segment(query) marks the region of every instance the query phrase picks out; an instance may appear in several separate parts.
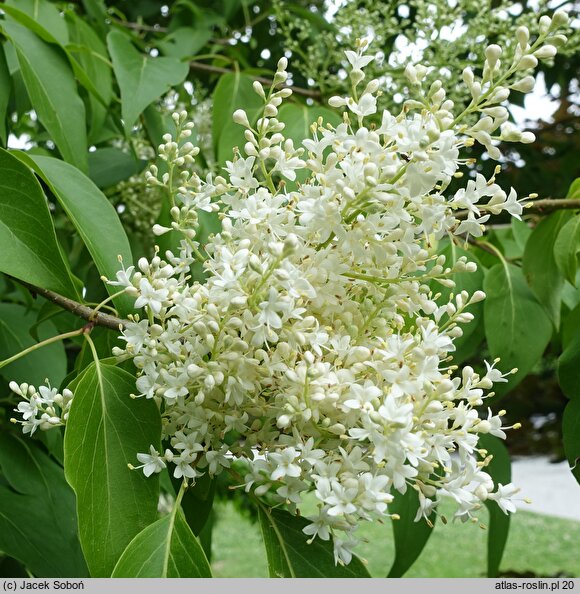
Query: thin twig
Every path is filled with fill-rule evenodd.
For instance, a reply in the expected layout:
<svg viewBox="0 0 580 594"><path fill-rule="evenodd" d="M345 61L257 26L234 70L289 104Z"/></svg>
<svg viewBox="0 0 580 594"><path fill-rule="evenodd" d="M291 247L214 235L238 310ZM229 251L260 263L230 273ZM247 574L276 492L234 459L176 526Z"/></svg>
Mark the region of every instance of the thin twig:
<svg viewBox="0 0 580 594"><path fill-rule="evenodd" d="M534 214L545 215L557 210L580 209L580 199L549 199L533 200L529 201L523 204L524 209L522 214ZM462 220L467 218L469 211L465 210L460 210L455 213L456 218ZM486 229L491 226L486 225ZM497 215L491 214L492 217Z"/></svg>
<svg viewBox="0 0 580 594"><path fill-rule="evenodd" d="M164 27L156 24L152 26L140 23L130 22L117 19L113 19L115 23L126 28L138 31L153 32L167 33L169 31L167 27Z"/></svg>
<svg viewBox="0 0 580 594"><path fill-rule="evenodd" d="M28 289L35 295L39 295L57 305L65 310L90 322L97 326L101 326L107 328L118 331L127 324L127 320L122 319L108 314L97 312L92 308L50 290L39 287L14 277L9 277Z"/></svg>
<svg viewBox="0 0 580 594"><path fill-rule="evenodd" d="M580 209L580 199L542 199L528 202L524 207L524 213L547 214L556 210L575 209Z"/></svg>
<svg viewBox="0 0 580 594"><path fill-rule="evenodd" d="M234 72L233 70L222 67L202 63L196 61L190 61L189 64L190 68L200 71L222 74L226 74ZM293 86L289 86L293 93L315 99L320 100L322 96L321 92L317 90L311 90ZM251 78L264 84L270 86L272 85L272 80L264 77L248 74Z"/></svg>

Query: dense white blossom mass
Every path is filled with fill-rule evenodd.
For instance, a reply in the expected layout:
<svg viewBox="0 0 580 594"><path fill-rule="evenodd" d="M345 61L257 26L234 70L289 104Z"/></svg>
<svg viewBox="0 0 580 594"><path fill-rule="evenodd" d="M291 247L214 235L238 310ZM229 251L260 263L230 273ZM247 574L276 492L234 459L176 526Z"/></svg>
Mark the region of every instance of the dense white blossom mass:
<svg viewBox="0 0 580 594"><path fill-rule="evenodd" d="M247 490L299 510L305 493L314 491L319 507L305 531L309 538L333 539L337 562L350 562L359 522L387 515L394 491L417 490L420 504L416 519L429 518L444 495L457 502L456 518L470 519L486 499L495 499L504 511L513 511L514 485L496 485L486 470L490 456L477 445L481 433L505 438L501 417L482 407L494 383L507 380L492 364L482 377L469 367L459 369L451 363L455 340L473 317L466 309L486 295L461 292L443 300L434 287L452 287L454 273L476 270L464 257L449 265L434 252L438 241L465 241L465 235L480 236L489 216L505 210L518 219L523 209L513 189L508 193L479 173L453 194L446 189L470 162L461 156L462 148L480 142L492 158L499 158L498 140L531 142L534 136L511 125L504 103L512 90L531 91L534 80L528 70L554 54L563 37L555 32L568 18L562 12L541 19L539 37L531 44L528 30L520 27L512 47L488 46L481 79L468 69L462 74L474 100L458 114L439 81L423 89L426 67L407 68L411 96L400 114L376 113L381 80L365 81L364 67L373 59L364 40L348 53L352 96L331 98L330 106L344 110L343 123L335 127L318 120L299 147L284 136L284 124L277 119L279 105L292 93L285 87L287 60L281 58L271 91L254 82L254 89L264 102L263 114L254 125L240 109L233 119L245 128L246 143L227 164L223 176L201 178L191 167L198 150L188 140L192 130L186 113L174 114L177 136L166 135L159 151L167 172L150 167L149 183L166 187L171 198L172 227L153 227L157 235L176 229L184 235L178 250L140 261L119 274L115 283L136 299L135 307L145 313L129 322L121 335L127 346L114 352L120 358L132 358L138 370L137 394L162 404L163 449L137 455L146 476L170 466L174 477L195 480L201 473L218 474L231 466L232 458L247 460L249 471L239 479ZM223 229L202 246L198 237L198 211L219 212ZM190 267L201 261L205 278L193 281ZM25 429L33 415L23 409Z"/></svg>

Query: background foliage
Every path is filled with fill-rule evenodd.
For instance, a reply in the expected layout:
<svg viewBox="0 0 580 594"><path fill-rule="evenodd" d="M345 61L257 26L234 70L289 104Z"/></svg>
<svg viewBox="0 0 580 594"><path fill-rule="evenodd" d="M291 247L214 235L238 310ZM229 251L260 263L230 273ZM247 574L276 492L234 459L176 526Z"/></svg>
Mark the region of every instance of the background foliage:
<svg viewBox="0 0 580 594"><path fill-rule="evenodd" d="M331 7L319 0L121 1L86 0L74 3L43 0L7 0L0 18L0 144L0 206L0 359L5 360L41 340L82 328L79 318L45 298L50 291L90 306L108 297L100 276L114 278L120 254L128 267L134 254L153 253L150 225L169 221L168 207L158 189L146 185L143 171L165 132L172 129L171 110L187 108L196 122L192 141L203 149L197 164L203 172L218 172L244 138L229 114L242 107L254 120L262 103L252 91L252 80L270 80L280 55L290 56L295 98L279 112L289 137L300 140L319 115L331 122L338 117L324 107L327 97L345 90L343 51L374 22L373 50L390 66L382 106L396 110L405 93L403 70L408 60L423 59L435 67L432 76L447 79L457 104L468 100L453 80L464 65L478 62L487 43L503 42L515 27L534 18L525 2L354 1ZM3 572L28 571L37 576L209 576L213 498L235 497L225 484L201 480L193 490L182 493L162 474L161 492L177 501L164 516L157 513L159 484L125 469L135 453L160 440L159 414L152 402L130 400L134 376L107 359L117 341L115 332L97 326L88 343L80 333L0 368L0 551L4 553ZM464 254L481 265L477 274L457 274L457 290L485 290L488 296L460 343L455 363L502 357L502 368L520 370L495 398L503 398L514 421L523 419L523 435L531 434L531 414L554 414L542 436L574 466L580 455L580 392L577 372L580 361L580 295L578 261L580 250L580 209L545 206L508 225L499 216L485 240L458 248L442 242L437 249L453 260ZM577 31L566 48L542 74L558 107L550 121L535 122L538 142L505 152L501 185L513 185L521 195L536 191L540 197L580 201L578 146L579 57ZM368 576L358 559L346 568L334 566L331 550L318 541L308 551L315 563L310 565L300 556L301 520L241 498L238 502L261 526L271 576ZM41 383L48 376L55 386L74 388L76 396L65 440L58 429L23 441L9 422L14 404L7 386L9 380ZM394 526L395 555L389 576L403 575L419 555L433 529L413 521L415 505L411 491L393 504L402 520ZM508 517L491 508L487 574L497 574L509 527ZM492 439L485 447L496 454L494 474L509 483L509 455ZM131 300L121 295L111 299L118 317L131 312ZM204 215L204 236L218 229L217 217ZM164 553L150 565L143 561L161 541ZM490 176L494 163L484 161L483 172ZM537 10L546 11L549 3L541 1ZM9 518L19 518L17 530Z"/></svg>

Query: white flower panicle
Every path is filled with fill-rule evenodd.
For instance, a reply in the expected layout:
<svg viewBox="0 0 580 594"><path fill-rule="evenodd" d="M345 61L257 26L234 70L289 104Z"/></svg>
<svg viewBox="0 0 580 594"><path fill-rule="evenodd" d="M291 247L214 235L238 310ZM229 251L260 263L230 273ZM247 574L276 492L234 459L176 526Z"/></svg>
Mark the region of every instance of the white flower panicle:
<svg viewBox="0 0 580 594"><path fill-rule="evenodd" d="M9 385L10 390L23 399L14 411L21 415L21 419L12 418L12 422L22 425L23 434L34 434L37 428L44 431L66 424L74 394L68 389L63 389L61 394L56 388L52 388L48 382L46 386L35 387L26 383L18 384L12 380Z"/></svg>
<svg viewBox="0 0 580 594"><path fill-rule="evenodd" d="M215 475L231 467L232 458L246 460L248 472L238 480L257 497L264 495L299 511L304 493L314 492L319 508L304 532L311 538L334 539L336 562L349 563L357 540L355 534L359 522L387 515L393 491L417 490L420 503L417 519L429 518L444 494L457 501L457 518L471 520L486 499L496 500L504 511L513 511L514 485L495 485L486 468L491 458L478 444L479 434L506 437L500 414L479 411L494 384L507 378L491 364L484 375L450 364L455 340L473 317L468 307L486 296L480 291L470 295L463 291L443 299L433 286L454 287L452 275L477 269L463 257L451 264L433 251L436 242L470 234L479 237L489 216L505 210L518 218L523 209L513 189L509 194L479 174L454 194L445 194L449 184L471 161L460 156L462 148L479 142L497 159L499 140L530 141L509 123L504 103L512 89L531 90L529 69L557 48L555 26L566 19L558 12L531 44L529 31L519 30L514 48L488 47L481 79L469 69L462 74L474 100L458 115L439 81L424 89L425 66L409 67L407 72L413 95L400 114L377 113L378 79L364 83L364 69L370 61L365 40L346 55L351 67L352 96L331 98L330 106L346 108L341 125L334 127L317 120L299 148L284 135L284 124L277 119L279 104L292 93L285 86L287 59L280 59L271 90L253 83L265 106L255 123L240 109L233 116L245 130L245 143L226 164L224 175L203 179L190 168L197 151L187 140L191 127L184 112L174 115L178 135L165 138L159 154L168 164L165 174L151 166L149 182L166 188L171 198L171 227L154 227L157 236L174 229L184 235L178 248L119 272L115 284L124 287L144 316L134 316L121 335L127 347L113 351L120 359L132 358L138 371L137 392L161 404L164 452L138 453L139 466L147 476L171 466L174 477L192 480L204 473ZM197 210L218 211L223 229L201 246ZM191 265L201 262L205 280L192 280Z"/></svg>
<svg viewBox="0 0 580 594"><path fill-rule="evenodd" d="M178 252L139 261L136 272L121 272L126 288L147 315L130 323L122 334L128 346L115 354L132 358L139 371L137 389L141 395L163 403L165 453L138 454L147 476L172 464L174 476L193 479L205 472L214 475L230 467L232 457L247 460L249 470L242 483L257 496L268 494L293 509L300 509L303 494L313 490L320 504L305 534L334 540L337 561L350 562L358 522L387 514L392 490L417 489L420 503L417 519L430 517L444 494L456 499L458 519L471 519L486 499L496 499L504 511L513 511L514 486L496 486L485 469L490 457L477 445L480 433L506 437L500 414L477 414L494 383L507 380L492 364L483 377L468 366L458 371L449 361L462 325L473 319L468 306L484 298L484 294L460 292L443 302L432 290L433 282L452 288L454 273L474 270L476 265L461 258L451 266L429 250L432 243L454 235L482 235L484 221L503 210L519 218L523 208L512 189L509 194L479 174L450 197L444 191L468 161L460 157L461 148L479 141L495 159L499 140L528 141L508 120L504 103L511 89L532 90L526 68L533 66L549 30L533 44L518 42L509 68L502 70L499 46L489 46L481 80L469 71L463 77L472 90L473 103L457 116L440 82L423 91L421 81L427 69L412 67L407 73L418 98L408 101L398 117L383 111L378 127L366 120L375 116L380 83L372 80L363 87L366 43L350 53L352 96L331 98L330 105L347 108L343 123L335 127L317 121L299 149L283 135L284 125L276 118L281 101L291 93L283 85L288 61L280 60L272 89L267 93L258 81L253 87L264 102L263 115L253 124L243 110L235 111L234 120L245 128L246 145L226 164L224 176L203 180L182 166L180 143L169 140L161 150L173 147L168 168L184 180L175 193L172 228L184 233ZM221 208L222 230L203 247L198 243L196 209L216 209ZM206 282L192 282L188 271L195 260L203 261ZM153 169L152 183L170 185L171 173L159 179ZM175 116L181 136L187 115ZM475 113L476 123L463 123Z"/></svg>

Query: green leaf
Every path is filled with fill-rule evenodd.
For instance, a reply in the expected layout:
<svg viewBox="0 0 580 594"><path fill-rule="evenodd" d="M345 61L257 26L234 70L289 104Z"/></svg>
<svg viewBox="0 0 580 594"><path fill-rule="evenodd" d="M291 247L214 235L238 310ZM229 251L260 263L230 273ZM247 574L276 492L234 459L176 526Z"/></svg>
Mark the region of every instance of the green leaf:
<svg viewBox="0 0 580 594"><path fill-rule="evenodd" d="M235 146L242 148L245 143L244 133L245 129L240 125L233 122L232 115L237 109L244 109L251 124L255 122L263 106L263 100L253 91L253 79L239 72L224 74L219 80L213 95L213 125L212 132L217 161L222 163L233 158L233 150Z"/></svg>
<svg viewBox="0 0 580 594"><path fill-rule="evenodd" d="M147 526L156 520L159 491L159 481L157 475L147 478L139 471L129 471L128 464L136 462L136 453L149 451L149 445L159 448L161 426L158 408L152 400L130 398L135 389L135 377L118 368L96 361L69 387L75 394L67 423L64 446L66 478L76 492L80 540L92 577L109 577L122 553L132 539Z"/></svg>
<svg viewBox="0 0 580 594"><path fill-rule="evenodd" d="M285 126L283 133L286 139L293 139L295 148L301 148L303 140L312 136L310 126L320 118L324 119L324 124L329 123L335 126L339 125L343 119L336 112L324 107L315 105L311 107L303 104L286 103L281 106L279 111L278 118ZM297 171L297 181L303 183L306 179L308 172L304 171ZM291 188L294 184L285 180L287 185Z"/></svg>
<svg viewBox="0 0 580 594"><path fill-rule="evenodd" d="M467 340L461 342L460 346L456 345L456 349L453 353L453 363L458 365L482 352L480 346L485 339L484 319L483 312L481 312L480 317L472 321L470 325L474 325L474 329Z"/></svg>
<svg viewBox="0 0 580 594"><path fill-rule="evenodd" d="M3 9L11 15L15 15L15 11L9 9L15 9L20 13L30 17L27 21L22 23L34 32L38 34L47 31L59 44L64 45L68 42L68 33L66 23L59 10L54 4L45 0L6 0Z"/></svg>
<svg viewBox="0 0 580 594"><path fill-rule="evenodd" d="M574 180L571 184L567 193L566 198L571 199L580 199L580 177Z"/></svg>
<svg viewBox="0 0 580 594"><path fill-rule="evenodd" d="M560 231L570 215L564 211L559 211L543 219L534 230L527 241L523 258L523 271L529 285L538 298L552 320L556 329L560 328L561 296L564 280L555 260L554 253L554 245Z"/></svg>
<svg viewBox="0 0 580 594"><path fill-rule="evenodd" d="M145 167L146 161L137 162L133 156L120 149L112 147L106 147L89 153L88 159L89 167L89 176L94 183L100 188L107 188L117 184L140 172Z"/></svg>
<svg viewBox="0 0 580 594"><path fill-rule="evenodd" d="M76 168L60 160L50 157L30 155L36 170L53 192L81 237L93 259L100 274L112 280L116 278L116 273L120 268L118 256L122 256L124 266L129 267L133 261L129 242L115 209L100 190L96 187L92 181ZM125 315L133 310L134 299L124 294L113 300L120 314ZM112 295L120 289L115 286L107 285L108 292Z"/></svg>
<svg viewBox="0 0 580 594"><path fill-rule="evenodd" d="M62 342L55 342L30 353L8 365L0 370L1 375L8 380L13 380L19 383L27 382L37 386L44 383L46 378L50 378L53 386L58 386L66 375L67 365L66 353ZM30 329L36 322L36 313L21 305L10 303L0 303L0 360L4 360L37 343L30 334ZM40 341L56 336L59 332L50 321L46 321L39 328L38 333Z"/></svg>
<svg viewBox="0 0 580 594"><path fill-rule="evenodd" d="M485 277L484 288L487 297L484 303L484 313L485 331L489 349L493 358L500 357L499 369L505 372L518 367L518 373L509 376L507 383L494 384L494 390L499 396L512 389L526 376L540 359L552 335L552 325L544 309L526 283L521 269L506 263L499 263L490 269Z"/></svg>
<svg viewBox="0 0 580 594"><path fill-rule="evenodd" d="M0 178L0 271L43 288L52 290L68 297L79 298L67 265L63 259L58 245L54 228L45 198L38 182L28 167L7 151L0 149L0 170L3 174Z"/></svg>
<svg viewBox="0 0 580 594"><path fill-rule="evenodd" d="M171 513L163 517L147 527L133 539L123 553L114 569L111 577L118 578L206 578L211 577L211 569L200 544L188 525L180 506L176 505Z"/></svg>
<svg viewBox="0 0 580 594"><path fill-rule="evenodd" d="M172 87L183 82L189 71L188 65L174 58L165 57L151 58L139 53L127 37L118 31L111 31L107 38L108 49L111 56L116 77L120 88L122 104L122 113L126 133L130 131L136 120L146 107L165 93Z"/></svg>
<svg viewBox="0 0 580 594"><path fill-rule="evenodd" d="M564 348L558 360L557 373L560 386L565 395L571 399L580 399L580 335L578 332L578 326L571 325L566 334L572 333L572 337L564 335ZM578 316L579 306L571 313L572 322L578 321Z"/></svg>
<svg viewBox="0 0 580 594"><path fill-rule="evenodd" d="M200 534L206 523L212 510L216 486L216 481L206 473L203 476L197 479L195 485L187 489L183 496L181 504L188 525L196 536Z"/></svg>
<svg viewBox="0 0 580 594"><path fill-rule="evenodd" d="M510 526L510 515L503 512L495 501L487 500L485 504L489 512L489 518L487 548L487 577L497 577L506 544ZM479 446L487 450L493 457L490 463L485 469L490 475L496 484L508 485L511 481L511 463L509 453L503 442L498 438L488 434L484 434L479 436Z"/></svg>
<svg viewBox="0 0 580 594"><path fill-rule="evenodd" d="M391 578L402 577L418 558L433 532L433 528L429 526L425 520L414 522L419 506L419 496L415 489L408 487L404 495L394 490L394 499L389 505L389 512L398 514L401 519L392 521L395 547L395 559L387 577ZM432 522L436 520L436 515L432 515Z"/></svg>
<svg viewBox="0 0 580 594"><path fill-rule="evenodd" d="M466 257L468 261L474 262L477 266L477 270L473 273L467 272L453 274L451 278L457 285L452 289L446 288L434 282L432 284L432 291L441 293L440 303L444 303L448 300L451 293L456 295L462 291L467 291L470 296L478 290L482 290L484 278L484 270L481 264L475 255L457 246L452 242L446 242L445 246L438 252L446 257L446 266L450 267L454 265L460 257ZM465 311L474 314L474 320L470 323L461 325L464 334L453 342L458 351L468 344L471 336L477 329L478 321L482 314L483 310L483 303L480 302L468 307Z"/></svg>
<svg viewBox="0 0 580 594"><path fill-rule="evenodd" d="M310 523L304 518L292 515L286 511L259 506L259 519L268 561L270 577L300 578L304 577L313 578L351 578L370 577L365 567L359 559L353 556L351 563L345 566L335 563L332 543L316 538L309 546L306 542L308 538L302 529Z"/></svg>
<svg viewBox="0 0 580 594"><path fill-rule="evenodd" d="M154 105L151 105L143 111L143 118L144 126L151 144L156 148L163 142L162 138L164 134L169 133L174 136L176 132L176 127L174 122L171 117L160 112ZM167 168L164 161L158 159L157 162L161 172L165 172Z"/></svg>
<svg viewBox="0 0 580 594"><path fill-rule="evenodd" d="M66 58L61 50L39 39L34 33L14 22L5 22L1 25L15 46L24 82L34 108L40 121L54 140L64 159L83 171L87 171L87 144L85 122L85 108L77 92L74 78Z"/></svg>
<svg viewBox="0 0 580 594"><path fill-rule="evenodd" d="M69 55L74 55L76 59L90 80L94 82L94 86L98 91L98 96L93 93L89 96L90 118L90 141L94 143L108 115L108 111L106 106L110 104L113 98L113 82L112 69L109 63L106 47L92 27L70 11L67 15L71 38L77 45L75 48L68 46Z"/></svg>
<svg viewBox="0 0 580 594"><path fill-rule="evenodd" d="M5 147L7 143L7 133L6 124L8 104L12 88L12 81L6 60L3 46L0 42L0 140Z"/></svg>
<svg viewBox="0 0 580 594"><path fill-rule="evenodd" d="M96 351L100 359L104 359L111 356L112 350L115 346L122 346L122 342L118 338L116 333L107 328L99 327L95 327L91 332L91 337ZM76 359L74 368L77 373L81 372L93 362L93 353L87 341L83 341L81 349Z"/></svg>
<svg viewBox="0 0 580 594"><path fill-rule="evenodd" d="M571 468L572 472L578 483L580 483L580 398L575 398L569 402L564 410L562 425L564 451Z"/></svg>
<svg viewBox="0 0 580 594"><path fill-rule="evenodd" d="M94 78L87 74L82 66L68 49L69 46L65 47L68 37L65 21L61 19L58 12L57 13L60 22L60 26L64 26L64 36L57 37L48 29L43 26L44 21L35 20L32 16L16 7L5 6L4 10L16 21L38 36L39 38L48 43L57 45L62 51L68 60L71 66L76 79L95 97L103 104L106 105L100 91L93 82Z"/></svg>
<svg viewBox="0 0 580 594"><path fill-rule="evenodd" d="M303 140L312 136L310 126L322 116L325 124L329 123L335 126L339 125L343 120L338 113L325 107L319 106L308 106L303 104L289 103L285 103L281 107L277 118L286 125L283 133L285 137L293 140L296 148L301 147Z"/></svg>
<svg viewBox="0 0 580 594"><path fill-rule="evenodd" d="M563 224L559 231L553 247L554 257L557 266L561 273L574 287L576 283L576 275L578 268L578 255L580 252L580 215L576 215Z"/></svg>
<svg viewBox="0 0 580 594"><path fill-rule="evenodd" d="M74 493L65 481L62 468L41 450L41 446L30 440L22 440L3 431L0 435L0 467L8 485L0 484L0 550L22 562L36 577L83 577L89 575L78 540Z"/></svg>
<svg viewBox="0 0 580 594"><path fill-rule="evenodd" d="M89 18L93 23L92 25L94 29L99 31L102 37L104 38L108 30L107 19L108 18L107 11L104 0L82 0L82 4Z"/></svg>
<svg viewBox="0 0 580 594"><path fill-rule="evenodd" d="M578 336L578 329L580 326L580 304L576 304L574 307L563 320L561 335L562 349L565 350Z"/></svg>
<svg viewBox="0 0 580 594"><path fill-rule="evenodd" d="M522 253L523 253L526 244L532 232L531 228L528 225L525 221L519 220L515 218L512 218L511 225L512 232L515 240L518 246Z"/></svg>
<svg viewBox="0 0 580 594"><path fill-rule="evenodd" d="M189 27L180 27L171 32L158 42L158 46L164 55L180 59L190 59L196 55L206 44L212 38L212 30L209 28L201 29Z"/></svg>

